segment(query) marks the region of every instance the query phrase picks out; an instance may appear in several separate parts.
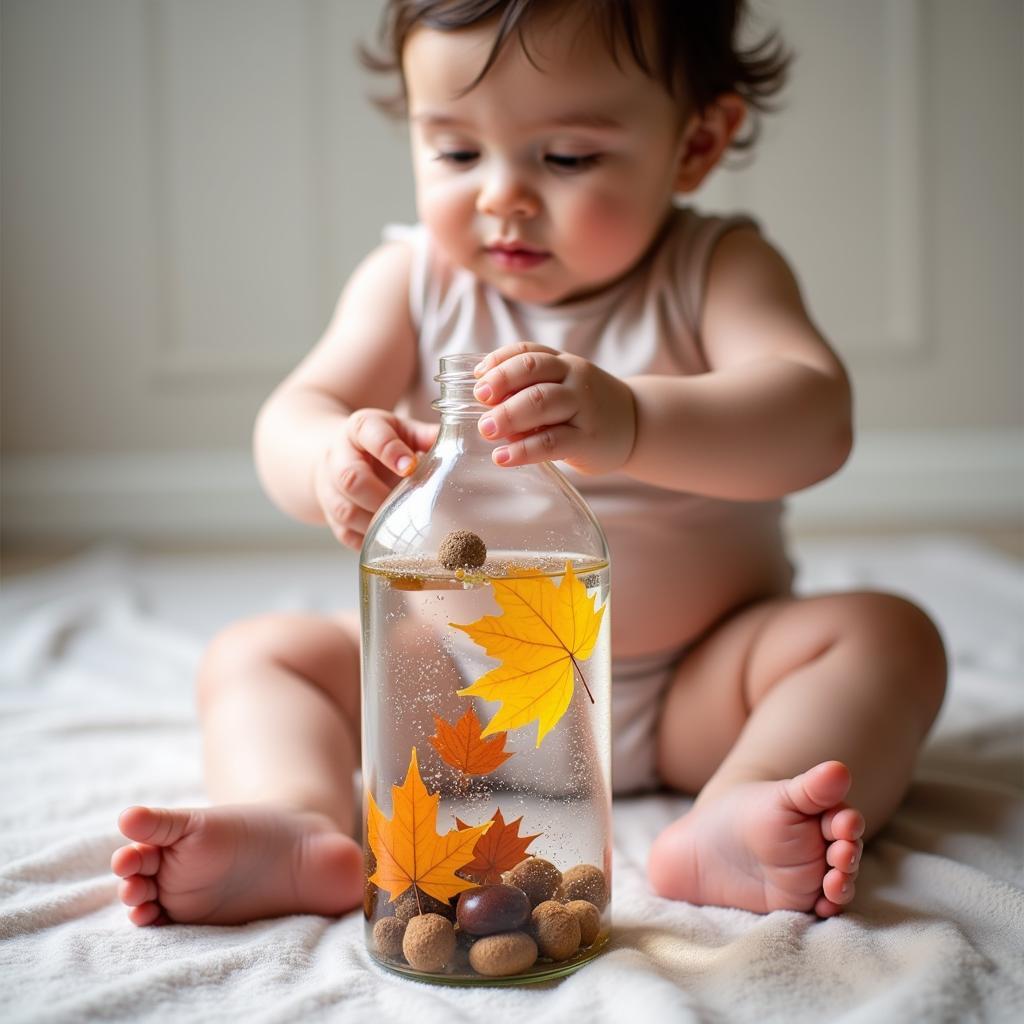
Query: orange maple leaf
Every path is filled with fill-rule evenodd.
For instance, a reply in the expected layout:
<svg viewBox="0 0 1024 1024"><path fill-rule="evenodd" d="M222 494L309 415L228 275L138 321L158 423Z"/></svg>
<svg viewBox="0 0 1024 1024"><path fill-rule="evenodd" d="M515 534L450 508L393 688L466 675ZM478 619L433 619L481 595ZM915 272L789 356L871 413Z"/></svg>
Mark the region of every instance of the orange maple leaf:
<svg viewBox="0 0 1024 1024"><path fill-rule="evenodd" d="M474 859L461 870L465 873L471 875L482 884L501 882L502 873L516 866L527 856L527 846L542 833L529 836L519 836L518 832L522 817L506 824L499 807L491 820L495 823L486 833L478 839L474 848ZM457 827L461 830L471 827L456 817Z"/></svg>
<svg viewBox="0 0 1024 1024"><path fill-rule="evenodd" d="M454 874L473 859L473 848L481 835L492 827L493 821L440 835L435 830L440 793L428 793L419 772L416 749L413 746L406 778L402 785L392 785L393 819L386 819L367 789L367 825L368 841L378 863L370 881L389 893L391 903L412 884L444 902L473 884Z"/></svg>
<svg viewBox="0 0 1024 1024"><path fill-rule="evenodd" d="M485 737L496 732L517 728L537 720L537 747L567 709L574 690L574 672L586 684L578 663L591 657L606 606L595 610L593 601L567 561L565 573L558 588L548 576L530 575L490 579L496 600L503 610L502 616L485 616L470 625L449 624L463 631L502 664L457 693L503 703L481 735Z"/></svg>
<svg viewBox="0 0 1024 1024"><path fill-rule="evenodd" d="M501 733L489 739L481 738L481 723L474 709L470 707L454 726L438 716L434 715L436 735L429 737L429 741L446 763L468 775L482 775L491 773L514 754L504 751L507 734Z"/></svg>

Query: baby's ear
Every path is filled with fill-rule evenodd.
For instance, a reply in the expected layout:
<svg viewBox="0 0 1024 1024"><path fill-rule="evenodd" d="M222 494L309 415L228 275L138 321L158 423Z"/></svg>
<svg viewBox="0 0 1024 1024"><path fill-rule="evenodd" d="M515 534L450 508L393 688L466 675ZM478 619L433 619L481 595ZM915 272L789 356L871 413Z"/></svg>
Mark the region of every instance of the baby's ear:
<svg viewBox="0 0 1024 1024"><path fill-rule="evenodd" d="M676 191L680 193L692 192L699 186L710 171L718 164L729 144L741 127L746 116L746 102L736 93L727 93L718 97L702 112L693 113L684 131L682 147L676 179Z"/></svg>

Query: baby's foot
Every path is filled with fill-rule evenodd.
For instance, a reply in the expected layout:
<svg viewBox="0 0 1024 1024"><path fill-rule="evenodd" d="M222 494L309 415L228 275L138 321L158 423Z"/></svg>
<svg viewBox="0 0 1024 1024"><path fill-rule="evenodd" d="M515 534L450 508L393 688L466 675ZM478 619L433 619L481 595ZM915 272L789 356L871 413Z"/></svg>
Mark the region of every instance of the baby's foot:
<svg viewBox="0 0 1024 1024"><path fill-rule="evenodd" d="M132 922L141 926L168 921L231 924L294 913L339 914L358 906L363 896L363 857L359 844L339 831L327 816L275 806L240 804L197 809L160 809L137 806L125 810L119 817L119 829L132 842L114 851L110 867L122 880L119 892Z"/></svg>
<svg viewBox="0 0 1024 1024"><path fill-rule="evenodd" d="M653 845L648 866L649 878L659 895L699 904L734 907L762 913L778 909L812 910L823 918L837 914L853 898L865 824L859 811L841 804L851 785L850 771L840 761L827 761L789 780L740 783L710 801L698 802L690 812L662 831Z"/></svg>

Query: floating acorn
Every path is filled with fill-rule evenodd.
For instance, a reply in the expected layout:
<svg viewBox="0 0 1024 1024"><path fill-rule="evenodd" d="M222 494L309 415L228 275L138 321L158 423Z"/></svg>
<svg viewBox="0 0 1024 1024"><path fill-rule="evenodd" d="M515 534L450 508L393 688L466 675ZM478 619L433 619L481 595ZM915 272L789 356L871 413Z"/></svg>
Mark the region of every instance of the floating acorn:
<svg viewBox="0 0 1024 1024"><path fill-rule="evenodd" d="M483 566L487 556L487 549L482 539L476 534L467 530L459 529L448 534L439 546L438 559L443 567L450 570L462 569L474 569Z"/></svg>

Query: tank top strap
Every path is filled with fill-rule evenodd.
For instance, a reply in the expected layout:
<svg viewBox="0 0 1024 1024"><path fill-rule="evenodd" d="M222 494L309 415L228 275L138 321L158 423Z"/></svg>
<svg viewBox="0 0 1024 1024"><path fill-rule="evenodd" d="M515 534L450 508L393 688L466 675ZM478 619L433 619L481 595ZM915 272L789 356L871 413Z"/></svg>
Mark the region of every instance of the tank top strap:
<svg viewBox="0 0 1024 1024"><path fill-rule="evenodd" d="M417 332L421 332L427 311L430 307L430 290L436 288L430 268L430 258L431 248L427 230L422 223L412 224L390 223L383 228L381 236L384 242L400 241L410 246L413 255L411 265L408 297L410 318Z"/></svg>
<svg viewBox="0 0 1024 1024"><path fill-rule="evenodd" d="M673 232L665 256L667 270L673 293L676 297L678 315L689 336L700 345L700 327L711 257L716 245L726 233L734 229L748 227L760 231L759 223L747 214L724 215L704 215L686 206L680 210L678 229Z"/></svg>

